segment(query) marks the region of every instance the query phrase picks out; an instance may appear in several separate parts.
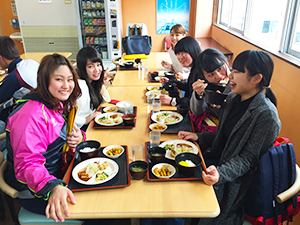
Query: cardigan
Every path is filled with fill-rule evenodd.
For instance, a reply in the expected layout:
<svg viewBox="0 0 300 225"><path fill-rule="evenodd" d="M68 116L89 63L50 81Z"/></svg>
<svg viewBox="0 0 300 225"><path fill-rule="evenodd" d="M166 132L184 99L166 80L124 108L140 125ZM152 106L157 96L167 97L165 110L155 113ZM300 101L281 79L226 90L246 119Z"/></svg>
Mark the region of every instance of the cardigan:
<svg viewBox="0 0 300 225"><path fill-rule="evenodd" d="M234 127L224 145L224 138L222 135L224 128L224 124L231 111L236 95L231 92L222 107L217 131L197 134L199 138L197 143L211 148L211 154L220 155L219 162L217 169L220 175L219 180L214 186L215 191L221 210L221 214L217 217L213 219L200 219L199 224L219 224L242 224L244 217L243 204L244 198L251 183L253 177L253 173L261 157L273 144L279 133L281 125L276 107L265 95L261 90L254 98L244 114Z"/></svg>

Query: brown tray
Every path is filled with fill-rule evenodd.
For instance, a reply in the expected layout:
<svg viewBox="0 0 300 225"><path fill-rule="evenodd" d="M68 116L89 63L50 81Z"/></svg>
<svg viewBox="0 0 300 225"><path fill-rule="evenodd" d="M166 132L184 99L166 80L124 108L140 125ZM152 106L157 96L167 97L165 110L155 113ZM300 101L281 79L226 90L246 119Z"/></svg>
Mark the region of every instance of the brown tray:
<svg viewBox="0 0 300 225"><path fill-rule="evenodd" d="M169 125L165 131L161 132L162 133L171 134L175 134L181 131L195 132L194 126L191 118L191 114L189 110L189 113L183 117L183 120L179 123L171 125ZM150 121L149 125L151 125L153 123L155 123L151 118L153 111L151 111L150 116ZM163 110L166 111L172 111L176 112L176 110ZM150 132L150 127L149 130Z"/></svg>
<svg viewBox="0 0 300 225"><path fill-rule="evenodd" d="M128 152L128 147L126 146L122 146L125 150L123 154L120 157L116 159L111 159L113 160L118 164L119 168L118 174L115 177L108 181L104 183L96 185L87 185L81 184L75 181L72 176L72 171L71 171L69 176L66 182L68 186L68 188L74 192L79 191L95 190L102 189L108 189L126 187L130 185L131 183L128 165L129 165ZM73 171L74 167L81 162L80 157L78 153L76 153L70 165ZM103 148L105 147L101 147L101 148L98 155L100 157L106 157L102 152Z"/></svg>
<svg viewBox="0 0 300 225"><path fill-rule="evenodd" d="M202 180L202 170L203 170L202 166L199 167L196 172L193 176L186 176L179 173L179 170L175 162L175 160L171 160L166 158L164 162L172 165L176 168L176 172L171 178L167 179L160 179L155 176L152 172L152 168L156 163L151 162L151 161L148 156L148 150L150 147L150 142L146 142L145 145L145 154L149 167L148 171L147 172L147 180L150 181L169 181L188 180ZM199 155L201 154L199 153L198 153Z"/></svg>
<svg viewBox="0 0 300 225"><path fill-rule="evenodd" d="M128 129L132 128L136 126L136 120L138 119L135 119L135 122L133 126L126 126L123 122L118 125L114 126L104 126L97 123L93 120L93 123L92 128L97 129ZM133 113L136 117L137 113L137 108L135 105L133 108ZM103 109L106 107L101 107L100 110L100 112L103 112Z"/></svg>

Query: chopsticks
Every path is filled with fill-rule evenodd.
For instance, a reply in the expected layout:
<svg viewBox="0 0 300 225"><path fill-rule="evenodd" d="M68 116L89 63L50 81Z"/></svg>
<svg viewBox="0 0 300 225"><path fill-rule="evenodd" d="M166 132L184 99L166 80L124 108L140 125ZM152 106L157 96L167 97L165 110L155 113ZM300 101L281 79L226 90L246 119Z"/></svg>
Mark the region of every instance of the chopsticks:
<svg viewBox="0 0 300 225"><path fill-rule="evenodd" d="M199 149L199 155L201 159L201 163L204 171L207 175L207 169L206 165L204 161L204 159L202 155L201 150L198 144L198 143L195 142L196 145Z"/></svg>

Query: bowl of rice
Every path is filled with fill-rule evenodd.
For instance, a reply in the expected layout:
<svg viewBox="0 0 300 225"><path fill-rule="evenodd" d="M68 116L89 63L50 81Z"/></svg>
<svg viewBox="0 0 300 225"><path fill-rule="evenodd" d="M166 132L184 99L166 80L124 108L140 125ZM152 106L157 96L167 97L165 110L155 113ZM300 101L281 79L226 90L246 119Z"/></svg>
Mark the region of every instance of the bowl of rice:
<svg viewBox="0 0 300 225"><path fill-rule="evenodd" d="M76 149L79 154L82 161L87 159L96 157L98 156L101 145L100 142L92 140L88 140L80 143L76 146Z"/></svg>
<svg viewBox="0 0 300 225"><path fill-rule="evenodd" d="M179 170L179 174L180 173L186 176L193 176L197 170L201 165L201 163L202 161L200 156L192 153L184 152L186 153L181 153L176 156L175 158L175 162Z"/></svg>

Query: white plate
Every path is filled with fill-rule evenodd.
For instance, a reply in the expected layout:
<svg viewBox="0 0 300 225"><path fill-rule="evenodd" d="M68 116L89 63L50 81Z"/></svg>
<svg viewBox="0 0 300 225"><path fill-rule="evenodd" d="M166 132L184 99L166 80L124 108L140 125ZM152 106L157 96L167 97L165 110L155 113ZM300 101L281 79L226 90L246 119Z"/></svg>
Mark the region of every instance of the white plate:
<svg viewBox="0 0 300 225"><path fill-rule="evenodd" d="M149 91L153 90L157 90L161 87L157 86L148 86L147 89Z"/></svg>
<svg viewBox="0 0 300 225"><path fill-rule="evenodd" d="M149 127L151 130L163 132L164 131L167 129L167 125L163 123L153 123L149 125ZM165 127L165 128L160 130L154 129L152 128L158 125L160 125Z"/></svg>
<svg viewBox="0 0 300 225"><path fill-rule="evenodd" d="M111 158L115 158L113 159L117 158L123 154L124 150L124 148L122 146L118 145L110 145L106 147L103 149L103 154L108 157ZM113 148L121 148L122 150L122 152L120 154L116 155L111 155L107 154L107 150L108 151Z"/></svg>
<svg viewBox="0 0 300 225"><path fill-rule="evenodd" d="M109 107L106 107L102 110L106 113L107 112L117 112L118 111L118 107L116 106L107 106Z"/></svg>
<svg viewBox="0 0 300 225"><path fill-rule="evenodd" d="M73 170L72 172L72 176L76 182L87 185L94 185L104 183L110 180L118 174L119 168L118 164L114 161L110 159L102 157L96 157L98 158L93 158L83 161L77 165L76 166ZM97 162L101 164L105 162L106 161L108 162L108 166L105 170L101 171L99 170L97 173L101 172L105 172L109 177L104 180L99 181L95 181L96 173L91 178L87 181L84 181L78 178L78 172L84 168L90 163L92 163Z"/></svg>
<svg viewBox="0 0 300 225"><path fill-rule="evenodd" d="M169 140L164 142L159 145L159 147L160 147L164 148L167 144L172 145L172 143L175 147L175 151L176 151L178 155L179 154L177 150L180 150L177 148L177 144L187 144L191 146L192 148L189 152L194 154L198 154L199 149L198 148L194 143L188 141L182 140L176 139L178 140ZM168 150L167 149L165 157L172 160L175 160L175 158L171 156L170 152L172 151Z"/></svg>
<svg viewBox="0 0 300 225"><path fill-rule="evenodd" d="M95 120L96 123L104 126L113 126L121 124L123 121L122 116L125 114L115 112L112 112L108 113L104 113L96 117ZM113 115L117 115L116 114L122 119L120 121L122 122L114 122L112 118L109 118ZM100 121L98 120L103 117L108 118L108 121L109 119L112 123L111 124L107 124Z"/></svg>
<svg viewBox="0 0 300 225"><path fill-rule="evenodd" d="M154 165L151 170L152 172L157 178L162 179L167 179L173 176L176 172L176 171L175 167L170 164L166 163L159 163L155 165ZM156 168L161 169L163 167L168 167L166 168L170 171L170 175L168 176L161 176L154 173L154 169Z"/></svg>
<svg viewBox="0 0 300 225"><path fill-rule="evenodd" d="M168 111L162 111L152 114L151 118L154 122L159 123L163 123L167 125L171 125L176 124L182 121L183 120L183 116L180 114L176 112ZM174 116L178 118L175 122L166 122L165 119L171 117ZM160 116L160 118L157 117Z"/></svg>

